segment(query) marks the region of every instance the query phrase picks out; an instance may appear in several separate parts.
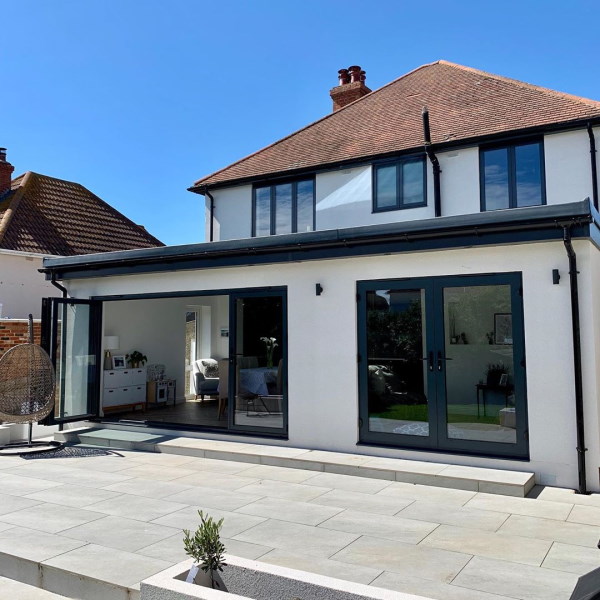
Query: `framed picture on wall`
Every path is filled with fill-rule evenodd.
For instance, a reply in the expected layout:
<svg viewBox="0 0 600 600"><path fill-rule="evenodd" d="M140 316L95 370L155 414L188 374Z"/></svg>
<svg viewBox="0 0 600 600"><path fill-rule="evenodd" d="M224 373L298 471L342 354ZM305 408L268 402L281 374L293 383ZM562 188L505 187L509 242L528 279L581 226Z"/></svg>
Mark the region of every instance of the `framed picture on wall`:
<svg viewBox="0 0 600 600"><path fill-rule="evenodd" d="M126 360L124 355L116 355L112 357L113 367L113 369L125 369L126 367Z"/></svg>
<svg viewBox="0 0 600 600"><path fill-rule="evenodd" d="M498 345L513 345L512 322L512 313L494 313L494 342Z"/></svg>

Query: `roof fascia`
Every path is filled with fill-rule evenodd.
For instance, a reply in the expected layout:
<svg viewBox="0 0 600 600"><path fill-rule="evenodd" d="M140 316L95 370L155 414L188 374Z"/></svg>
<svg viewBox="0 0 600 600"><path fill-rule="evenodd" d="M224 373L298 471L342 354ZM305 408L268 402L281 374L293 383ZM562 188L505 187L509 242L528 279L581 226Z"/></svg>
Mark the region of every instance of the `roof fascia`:
<svg viewBox="0 0 600 600"><path fill-rule="evenodd" d="M263 175L241 178L210 184L202 184L189 187L188 191L202 195L207 191L253 184L257 182L270 181L309 174L317 174L347 168L353 168L367 165L376 160L417 153L424 152L424 144L416 147L391 152L374 154L363 157L323 164L313 167L269 173ZM434 143L430 146L437 152L461 149L484 143L488 143L516 140L524 137L547 134L558 133L584 128L590 123L594 125L600 125L600 116L590 119L582 119L520 129L473 137Z"/></svg>

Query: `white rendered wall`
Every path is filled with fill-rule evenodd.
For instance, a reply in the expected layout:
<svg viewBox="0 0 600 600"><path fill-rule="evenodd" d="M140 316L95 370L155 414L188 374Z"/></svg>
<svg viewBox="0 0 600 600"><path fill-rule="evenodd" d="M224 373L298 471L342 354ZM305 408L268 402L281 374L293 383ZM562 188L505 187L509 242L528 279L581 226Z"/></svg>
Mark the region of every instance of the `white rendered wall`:
<svg viewBox="0 0 600 600"><path fill-rule="evenodd" d="M0 250L0 302L2 308L0 316L6 318L27 318L30 313L36 318L41 318L41 302L43 297L52 297L62 295L50 282L45 280L45 276L37 271L42 267L42 258L34 255L28 256L6 253Z"/></svg>
<svg viewBox="0 0 600 600"><path fill-rule="evenodd" d="M72 296L83 298L96 295L270 286L288 286L289 410L289 441L271 442L294 446L357 452L358 415L356 345L356 280L522 271L523 275L530 450L531 462L526 462L360 446L358 450L363 454L412 458L470 465L536 471L538 482L576 488L577 470L570 300L566 253L560 241L513 246L448 250L423 253L258 266L83 280L68 283ZM576 242L580 269L586 415L588 434L588 473L590 489L599 491L598 471L600 460L598 448L597 374L599 365L595 349L599 343L598 318L594 317L593 302L597 305L600 282L590 276L591 256L600 273L598 254L589 242ZM175 351L184 345L180 336L152 339L152 327L147 327L143 351L151 351L150 343ZM559 268L562 275L560 285L552 285L552 268ZM123 318L122 328L139 329L136 323ZM321 296L315 296L315 282L320 282L325 290ZM160 322L161 312L155 311L153 323Z"/></svg>
<svg viewBox="0 0 600 600"><path fill-rule="evenodd" d="M428 205L424 207L374 213L372 209L372 166L368 165L316 174L315 192L316 204L316 229L321 230L416 220L434 217L433 177L431 162L427 159L427 189ZM577 202L592 196L589 138L586 129L547 135L544 139L546 194L548 204L559 204L569 202ZM436 153L441 167L441 200L442 216L480 213L480 191L479 146ZM252 185L214 190L215 207L214 240L240 239L251 237L252 206ZM599 152L596 158L600 169L600 133L595 129ZM207 223L210 215L210 202L207 202ZM206 240L209 241L208 222Z"/></svg>

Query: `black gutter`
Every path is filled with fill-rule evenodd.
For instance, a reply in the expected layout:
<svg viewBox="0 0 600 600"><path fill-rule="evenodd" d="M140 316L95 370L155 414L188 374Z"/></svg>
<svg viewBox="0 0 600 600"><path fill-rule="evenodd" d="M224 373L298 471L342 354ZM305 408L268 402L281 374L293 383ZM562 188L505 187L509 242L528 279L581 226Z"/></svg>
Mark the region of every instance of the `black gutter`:
<svg viewBox="0 0 600 600"><path fill-rule="evenodd" d="M577 442L578 474L579 486L577 492L581 494L587 494L585 453L587 449L585 445L585 437L582 376L581 347L579 302L578 296L577 257L572 245L571 236L571 226L565 225L563 229L563 239L569 262L570 289L571 301L573 352L575 391L576 428Z"/></svg>
<svg viewBox="0 0 600 600"><path fill-rule="evenodd" d="M62 298L66 298L68 294L68 292L66 288L60 284L56 282L56 274L57 273L53 272L50 280L52 285L59 289L62 293Z"/></svg>
<svg viewBox="0 0 600 600"><path fill-rule="evenodd" d="M210 200L210 219L209 242L213 242L214 238L214 211L215 207L214 198L207 188L204 189L204 194L208 196Z"/></svg>
<svg viewBox="0 0 600 600"><path fill-rule="evenodd" d="M592 179L593 193L593 201L594 207L597 211L599 209L598 186L597 161L596 156L596 147L595 138L592 125L591 123L587 123L587 130L589 138L590 145L591 163Z"/></svg>
<svg viewBox="0 0 600 600"><path fill-rule="evenodd" d="M346 160L336 161L276 172L269 172L248 177L243 177L210 183L211 190L251 184L260 181L272 181L310 174L315 174L340 169L345 169L369 165L376 160L380 160L418 153L422 150L422 145L410 148L405 148L389 152L351 158ZM446 151L472 147L484 143L502 143L540 135L563 132L585 128L590 124L600 125L600 117L596 117L526 128L487 135L435 142L437 153ZM208 176L199 180L186 190L196 193L203 194L207 184L202 182L212 176Z"/></svg>
<svg viewBox="0 0 600 600"><path fill-rule="evenodd" d="M432 165L433 169L434 193L434 201L435 217L441 217L441 198L440 175L442 171L438 160L434 152L432 147L430 130L429 113L427 107L423 107L422 112L425 151Z"/></svg>

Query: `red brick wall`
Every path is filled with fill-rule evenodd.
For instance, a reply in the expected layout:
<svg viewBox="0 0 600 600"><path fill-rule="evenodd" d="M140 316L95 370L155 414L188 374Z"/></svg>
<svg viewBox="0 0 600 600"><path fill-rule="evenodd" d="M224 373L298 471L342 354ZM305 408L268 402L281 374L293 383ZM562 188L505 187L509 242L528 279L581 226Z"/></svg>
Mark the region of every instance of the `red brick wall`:
<svg viewBox="0 0 600 600"><path fill-rule="evenodd" d="M28 343L28 320L24 319L0 319L0 356L4 354L9 349L19 344ZM34 342L40 344L41 328L41 320L34 320Z"/></svg>

